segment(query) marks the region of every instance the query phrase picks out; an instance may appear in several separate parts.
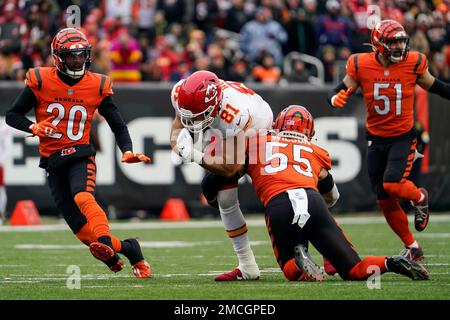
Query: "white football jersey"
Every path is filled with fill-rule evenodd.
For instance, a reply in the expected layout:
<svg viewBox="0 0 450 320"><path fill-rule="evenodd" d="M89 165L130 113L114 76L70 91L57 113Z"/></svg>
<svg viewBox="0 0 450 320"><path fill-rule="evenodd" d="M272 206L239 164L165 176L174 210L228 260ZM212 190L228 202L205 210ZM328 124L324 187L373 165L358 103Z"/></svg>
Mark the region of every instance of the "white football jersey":
<svg viewBox="0 0 450 320"><path fill-rule="evenodd" d="M223 137L231 137L237 135L240 131L250 129L271 129L273 121L273 113L267 102L263 100L261 96L257 94L252 90L246 87L243 83L226 81L220 80L223 96L222 102L216 117L210 128L215 129L220 131ZM177 86L180 86L183 80L181 80L172 88L171 99L175 111L178 110L177 105L176 94Z"/></svg>

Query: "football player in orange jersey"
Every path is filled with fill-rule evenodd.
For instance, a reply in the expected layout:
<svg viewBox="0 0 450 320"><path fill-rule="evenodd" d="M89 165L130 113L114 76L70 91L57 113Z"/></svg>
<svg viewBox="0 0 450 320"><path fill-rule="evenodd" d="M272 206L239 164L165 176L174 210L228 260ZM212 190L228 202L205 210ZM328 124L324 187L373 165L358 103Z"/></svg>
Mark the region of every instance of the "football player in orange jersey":
<svg viewBox="0 0 450 320"><path fill-rule="evenodd" d="M291 105L280 112L274 123L274 131L264 132L248 139L247 164L223 164L228 177L246 173L250 175L256 193L264 205L266 225L271 239L276 259L286 278L291 281L323 281L322 271L314 262L308 252L309 241L323 256L327 257L342 278L346 280L365 280L371 275L374 267L378 267L379 273L394 272L416 280L425 280L429 278L428 271L420 264L402 256L371 256L361 259L331 215L327 207L333 206L338 199L339 193L330 173L331 161L327 151L313 144L310 140L314 134L314 123L311 115L306 108L296 105Z"/></svg>
<svg viewBox="0 0 450 320"><path fill-rule="evenodd" d="M151 276L151 268L143 256L138 241L132 238L121 241L110 233L109 224L105 213L95 199L96 174L95 151L90 142L91 121L96 110L104 117L114 133L119 147L123 153L122 162L131 163L152 161L146 156L132 151L132 143L127 127L111 97L113 93L111 80L108 76L89 72L91 46L83 33L74 28L66 28L58 32L52 42L51 51L56 67L40 68L31 69L27 72L24 89L16 99L6 115L6 122L13 127L39 137L40 167L46 170L50 189L57 207L63 215L69 226L79 240L88 246L93 256L102 261L115 273L123 269L123 263L118 253L125 255L129 259L134 275L138 278L146 278ZM25 116L31 109L35 109L36 123L32 122Z"/></svg>
<svg viewBox="0 0 450 320"><path fill-rule="evenodd" d="M347 64L347 73L342 82L329 94L328 101L333 107L342 108L352 93L360 86L367 109L367 138L368 142L367 167L372 188L377 197L377 202L389 225L406 246L402 254L416 260L422 260L425 254L409 229L407 216L398 203L399 198L411 201L415 211L414 223L416 231L423 231L426 227L429 219L428 194L424 188L418 188L408 178L416 153L416 135L414 127L414 89L417 84L430 92L438 94L446 99L450 99L450 85L434 78L428 71L427 56L418 52L408 50L409 37L401 24L392 20L384 20L379 22L371 32L371 41L373 52L350 55Z"/></svg>

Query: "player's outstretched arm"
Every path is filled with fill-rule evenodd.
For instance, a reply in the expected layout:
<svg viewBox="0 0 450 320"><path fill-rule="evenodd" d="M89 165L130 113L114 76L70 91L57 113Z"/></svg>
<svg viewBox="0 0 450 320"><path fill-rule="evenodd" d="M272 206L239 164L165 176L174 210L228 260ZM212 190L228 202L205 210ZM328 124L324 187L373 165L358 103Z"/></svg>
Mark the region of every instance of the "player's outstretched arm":
<svg viewBox="0 0 450 320"><path fill-rule="evenodd" d="M131 151L127 151L123 153L121 162L126 163L136 163L140 162L151 163L151 159L147 156L143 154L139 153L134 153Z"/></svg>
<svg viewBox="0 0 450 320"><path fill-rule="evenodd" d="M341 108L346 104L348 99L351 95L358 87L357 81L347 74L344 78L342 82L334 88L331 91L328 96L328 102L332 107Z"/></svg>
<svg viewBox="0 0 450 320"><path fill-rule="evenodd" d="M112 100L111 96L106 96L102 101L98 109L100 115L104 117L111 129L115 136L116 142L119 148L123 154L122 158L122 162L128 163L132 163L143 162L150 163L151 159L143 154L133 152L133 147L131 138L129 134L128 128L119 111L117 107Z"/></svg>
<svg viewBox="0 0 450 320"><path fill-rule="evenodd" d="M14 128L28 133L32 133L31 127L34 123L25 116L28 112L37 106L37 100L35 95L31 89L26 86L18 96L13 103L10 110L6 114L6 118L5 120L8 125Z"/></svg>
<svg viewBox="0 0 450 320"><path fill-rule="evenodd" d="M438 94L442 97L447 99L450 100L450 83L446 83L434 77L430 74L428 70L425 73L418 78L417 83L420 86L424 89L432 93Z"/></svg>

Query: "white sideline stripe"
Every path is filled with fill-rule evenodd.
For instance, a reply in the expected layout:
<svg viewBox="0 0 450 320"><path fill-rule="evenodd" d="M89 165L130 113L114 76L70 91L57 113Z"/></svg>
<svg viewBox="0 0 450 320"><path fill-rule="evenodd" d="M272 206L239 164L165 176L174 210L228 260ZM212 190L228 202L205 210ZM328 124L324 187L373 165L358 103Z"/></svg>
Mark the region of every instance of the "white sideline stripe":
<svg viewBox="0 0 450 320"><path fill-rule="evenodd" d="M426 234L417 234L416 237L419 238L450 238L450 233L430 233Z"/></svg>
<svg viewBox="0 0 450 320"><path fill-rule="evenodd" d="M209 220L205 221L195 221L173 222L164 222L160 221L148 222L136 222L130 223L126 222L118 223L111 223L110 226L112 230L128 230L151 229L181 229L204 228L223 228L223 223L219 220ZM35 226L0 226L0 232L35 232L58 231L70 231L69 227L64 223L59 224L55 224ZM366 224L382 224L386 223L385 217L340 217L336 218L339 224L345 225ZM443 214L430 217L430 223L443 222L450 222L450 214ZM258 227L265 226L265 222L264 219L247 219L247 225L251 227Z"/></svg>

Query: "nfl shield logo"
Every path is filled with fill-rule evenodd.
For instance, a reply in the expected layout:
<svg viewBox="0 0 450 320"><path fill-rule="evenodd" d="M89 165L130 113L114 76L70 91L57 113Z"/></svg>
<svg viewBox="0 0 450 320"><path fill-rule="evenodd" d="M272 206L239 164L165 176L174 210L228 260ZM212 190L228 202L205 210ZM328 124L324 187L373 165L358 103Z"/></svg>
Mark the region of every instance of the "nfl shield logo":
<svg viewBox="0 0 450 320"><path fill-rule="evenodd" d="M384 70L384 76L388 76L389 74L389 70Z"/></svg>
<svg viewBox="0 0 450 320"><path fill-rule="evenodd" d="M67 91L68 95L71 95L75 92L71 89L68 89L68 93Z"/></svg>

